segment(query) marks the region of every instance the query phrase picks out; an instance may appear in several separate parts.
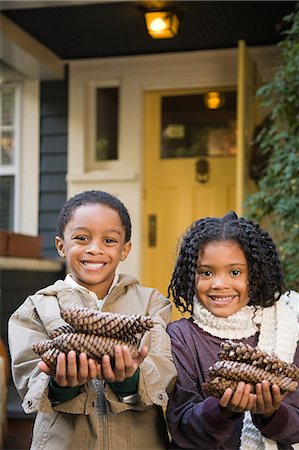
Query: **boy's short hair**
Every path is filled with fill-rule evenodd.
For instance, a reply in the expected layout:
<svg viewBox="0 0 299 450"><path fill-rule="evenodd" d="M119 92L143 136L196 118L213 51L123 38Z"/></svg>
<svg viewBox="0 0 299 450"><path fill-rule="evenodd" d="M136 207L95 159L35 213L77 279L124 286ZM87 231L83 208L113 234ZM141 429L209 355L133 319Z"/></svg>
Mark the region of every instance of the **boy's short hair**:
<svg viewBox="0 0 299 450"><path fill-rule="evenodd" d="M127 209L123 203L118 198L107 192L96 190L88 190L75 195L68 200L63 206L57 220L56 235L62 238L64 237L64 231L66 226L79 206L91 204L100 204L109 207L118 213L122 224L125 230L125 243L131 240L131 220Z"/></svg>

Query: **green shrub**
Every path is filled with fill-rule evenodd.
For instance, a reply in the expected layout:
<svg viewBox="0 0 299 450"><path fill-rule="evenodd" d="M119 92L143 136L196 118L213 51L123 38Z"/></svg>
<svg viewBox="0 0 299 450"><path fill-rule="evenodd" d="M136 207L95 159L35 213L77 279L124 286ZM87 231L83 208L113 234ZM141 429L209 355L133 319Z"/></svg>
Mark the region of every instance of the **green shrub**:
<svg viewBox="0 0 299 450"><path fill-rule="evenodd" d="M269 120L264 128L259 132L255 144L259 145L260 150L267 158L267 166L258 182L257 181L259 191L247 197L245 204L246 216L262 224L272 236L277 245L285 272L286 284L289 289L299 290L299 191L298 187L299 181L299 13L298 4L294 12L283 18L288 28L284 33L285 37L279 44L282 52L282 65L276 70L273 80L258 89L257 94L261 105L269 115Z"/></svg>

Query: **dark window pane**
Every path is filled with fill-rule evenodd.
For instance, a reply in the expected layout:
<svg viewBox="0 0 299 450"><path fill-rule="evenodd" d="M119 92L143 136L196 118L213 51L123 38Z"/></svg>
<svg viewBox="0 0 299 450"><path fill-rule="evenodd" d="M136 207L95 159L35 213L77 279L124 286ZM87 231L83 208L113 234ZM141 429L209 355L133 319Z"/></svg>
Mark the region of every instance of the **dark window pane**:
<svg viewBox="0 0 299 450"><path fill-rule="evenodd" d="M222 103L220 107L216 109L210 109L205 105L206 93L198 94L170 96L164 96L161 100L161 159L174 158L182 158L204 156L220 156L235 155L236 151L236 91L231 92L220 92Z"/></svg>
<svg viewBox="0 0 299 450"><path fill-rule="evenodd" d="M96 140L95 159L96 161L111 160L116 160L118 156L117 144L118 140L118 88L98 88L96 95Z"/></svg>
<svg viewBox="0 0 299 450"><path fill-rule="evenodd" d="M0 179L0 229L13 230L13 224L14 202L14 176L1 176Z"/></svg>

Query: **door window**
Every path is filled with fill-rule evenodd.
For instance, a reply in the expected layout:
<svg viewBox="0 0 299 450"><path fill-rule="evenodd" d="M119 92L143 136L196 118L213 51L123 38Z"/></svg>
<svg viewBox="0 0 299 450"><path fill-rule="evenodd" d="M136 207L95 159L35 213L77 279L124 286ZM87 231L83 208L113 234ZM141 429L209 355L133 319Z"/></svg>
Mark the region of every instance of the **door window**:
<svg viewBox="0 0 299 450"><path fill-rule="evenodd" d="M161 159L176 158L183 158L205 156L228 156L236 154L236 91L210 91L199 94L194 94L170 96L162 96L161 101L161 144L160 155Z"/></svg>

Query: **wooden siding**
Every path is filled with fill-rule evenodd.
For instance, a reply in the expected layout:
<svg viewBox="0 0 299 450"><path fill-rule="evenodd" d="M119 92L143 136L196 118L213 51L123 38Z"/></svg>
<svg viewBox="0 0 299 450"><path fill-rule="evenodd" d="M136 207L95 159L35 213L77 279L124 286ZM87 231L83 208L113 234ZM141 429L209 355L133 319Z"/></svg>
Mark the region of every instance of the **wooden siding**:
<svg viewBox="0 0 299 450"><path fill-rule="evenodd" d="M40 137L41 141L40 150L40 182L39 213L39 233L43 238L42 254L46 258L50 258L57 257L54 241L57 217L62 206L66 199L67 144L67 116L68 94L68 84L67 75L63 81L45 81L41 83L41 126Z"/></svg>

